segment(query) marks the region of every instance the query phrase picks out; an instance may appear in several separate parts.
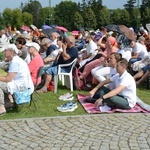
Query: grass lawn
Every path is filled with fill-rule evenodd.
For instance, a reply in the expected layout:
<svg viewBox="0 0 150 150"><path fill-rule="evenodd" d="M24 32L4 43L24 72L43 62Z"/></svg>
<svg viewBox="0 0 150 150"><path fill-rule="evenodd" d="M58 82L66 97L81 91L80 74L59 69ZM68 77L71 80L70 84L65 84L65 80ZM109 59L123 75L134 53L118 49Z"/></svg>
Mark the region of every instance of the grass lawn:
<svg viewBox="0 0 150 150"><path fill-rule="evenodd" d="M65 112L65 113L57 111L57 106L59 106L67 102L58 100L58 98L59 96L68 92L72 93L64 86L63 86L59 83L58 89L58 93L57 94L53 94L55 93L50 91L50 92L42 94L40 94L40 100L37 100L36 104L37 108L34 108L34 107L33 103L30 108L29 105L30 104L20 105L19 104L18 111L14 110L16 109L10 110L8 110L6 114L2 116L0 116L0 120L9 119L29 118L47 117L58 116L64 116L79 115L83 115L87 114L80 104L77 99L77 94L86 94L89 92L82 91L77 90L73 91L74 99L74 101L77 101L78 107L74 112ZM150 92L141 85L141 86L137 88L137 96L146 103L149 104L150 104ZM4 73L0 71L0 75L4 75Z"/></svg>

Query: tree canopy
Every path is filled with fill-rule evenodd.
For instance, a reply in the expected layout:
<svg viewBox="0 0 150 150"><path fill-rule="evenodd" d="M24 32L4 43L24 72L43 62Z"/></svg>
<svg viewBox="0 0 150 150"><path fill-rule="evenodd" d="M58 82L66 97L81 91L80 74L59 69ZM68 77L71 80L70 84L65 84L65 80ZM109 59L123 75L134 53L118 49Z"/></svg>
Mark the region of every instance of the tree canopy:
<svg viewBox="0 0 150 150"><path fill-rule="evenodd" d="M82 3L77 3L70 1L63 1L54 7L49 7L49 6L42 8L42 7L39 1L33 0L29 0L28 3L21 3L20 8L13 9L6 8L2 14L0 16L0 28L4 28L5 24L9 23L14 27L18 28L22 25L29 25L33 24L37 26L40 29L43 24L52 25L56 25L63 26L70 30L79 29L77 28L83 27L96 29L106 25L109 24L123 24L127 26L131 26L134 28L138 27L139 22L140 23L144 24L149 23L150 17L150 1L148 0L142 0L142 2L141 6L137 6L136 0L128 0L123 9L109 9L105 6L102 5L102 0L82 0Z"/></svg>

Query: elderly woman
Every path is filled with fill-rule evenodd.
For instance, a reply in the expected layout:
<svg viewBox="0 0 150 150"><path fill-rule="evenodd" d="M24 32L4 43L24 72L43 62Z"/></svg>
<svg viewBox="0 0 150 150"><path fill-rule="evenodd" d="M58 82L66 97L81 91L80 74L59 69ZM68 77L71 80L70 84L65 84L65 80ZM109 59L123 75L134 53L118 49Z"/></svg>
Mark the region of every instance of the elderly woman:
<svg viewBox="0 0 150 150"><path fill-rule="evenodd" d="M4 51L5 58L6 58L10 61L9 66L8 72L6 76L0 76L0 114L4 114L6 111L6 110L4 106L4 93L8 94L13 95L14 92L20 90L22 88L29 88L31 89L30 93L32 93L34 89L33 83L30 74L29 69L25 61L23 60L17 55L15 54L19 51L18 50L14 44L9 44L5 46Z"/></svg>

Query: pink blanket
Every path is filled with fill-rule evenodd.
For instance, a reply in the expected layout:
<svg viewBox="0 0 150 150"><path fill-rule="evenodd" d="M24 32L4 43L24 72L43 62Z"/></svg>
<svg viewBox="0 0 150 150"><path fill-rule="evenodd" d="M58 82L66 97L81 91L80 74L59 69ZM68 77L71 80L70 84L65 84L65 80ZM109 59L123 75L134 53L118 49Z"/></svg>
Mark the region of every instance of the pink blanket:
<svg viewBox="0 0 150 150"><path fill-rule="evenodd" d="M86 95L78 94L77 97L79 101L87 113L91 114L98 113L103 113L105 112L101 112L98 108L97 110L94 106L95 105L91 103L87 103L83 100L85 100L87 96ZM117 109L113 109L106 112L109 113L120 112L129 113L137 113L141 112L146 113L150 113L150 111L148 111L142 108L140 105L136 104L135 107L129 110Z"/></svg>

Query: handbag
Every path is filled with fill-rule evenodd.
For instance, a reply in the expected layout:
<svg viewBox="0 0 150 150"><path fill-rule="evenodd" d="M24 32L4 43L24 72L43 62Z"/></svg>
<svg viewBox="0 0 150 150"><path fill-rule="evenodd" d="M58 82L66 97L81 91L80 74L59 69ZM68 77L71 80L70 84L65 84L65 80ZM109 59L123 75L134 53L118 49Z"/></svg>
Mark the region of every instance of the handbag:
<svg viewBox="0 0 150 150"><path fill-rule="evenodd" d="M30 88L28 88L24 90L20 90L19 92L19 90L15 92L14 91L14 95L13 93L14 97L16 104L20 104L29 103L30 101Z"/></svg>

